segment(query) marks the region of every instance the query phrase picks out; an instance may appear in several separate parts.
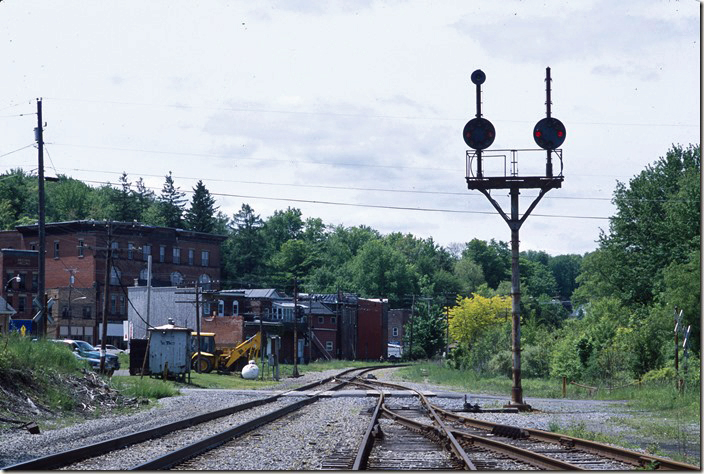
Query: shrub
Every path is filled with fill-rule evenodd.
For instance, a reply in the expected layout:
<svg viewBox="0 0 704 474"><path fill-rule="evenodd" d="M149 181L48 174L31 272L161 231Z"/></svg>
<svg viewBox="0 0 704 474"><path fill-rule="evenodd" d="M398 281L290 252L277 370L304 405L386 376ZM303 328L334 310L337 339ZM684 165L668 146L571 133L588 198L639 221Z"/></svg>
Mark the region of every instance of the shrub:
<svg viewBox="0 0 704 474"><path fill-rule="evenodd" d="M489 371L495 374L502 375L512 378L512 352L507 350L503 350L496 353L490 360L488 364Z"/></svg>

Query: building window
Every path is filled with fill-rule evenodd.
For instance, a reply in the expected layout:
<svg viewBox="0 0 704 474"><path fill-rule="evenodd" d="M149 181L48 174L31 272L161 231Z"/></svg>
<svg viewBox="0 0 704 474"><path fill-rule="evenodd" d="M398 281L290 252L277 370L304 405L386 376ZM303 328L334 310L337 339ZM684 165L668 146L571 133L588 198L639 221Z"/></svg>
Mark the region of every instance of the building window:
<svg viewBox="0 0 704 474"><path fill-rule="evenodd" d="M151 254L151 245L149 244L144 244L142 248L143 250L143 260L147 262L148 258Z"/></svg>
<svg viewBox="0 0 704 474"><path fill-rule="evenodd" d="M128 248L127 257L130 261L131 260L134 258L134 244L130 242L128 244Z"/></svg>
<svg viewBox="0 0 704 474"><path fill-rule="evenodd" d="M25 310L25 302L26 304L25 296L19 296L18 301L18 310L16 310L20 313L23 313Z"/></svg>
<svg viewBox="0 0 704 474"><path fill-rule="evenodd" d="M91 306L83 306L82 310L82 314L84 319L91 319Z"/></svg>
<svg viewBox="0 0 704 474"><path fill-rule="evenodd" d="M223 300L218 300L218 306L217 315L222 317L223 315L224 317L224 311L225 305Z"/></svg>
<svg viewBox="0 0 704 474"><path fill-rule="evenodd" d="M392 336L394 337L398 337L398 329L397 327L393 327L392 330Z"/></svg>
<svg viewBox="0 0 704 474"><path fill-rule="evenodd" d="M324 318L323 316L319 316L318 319L318 323L320 324L324 324Z"/></svg>
<svg viewBox="0 0 704 474"><path fill-rule="evenodd" d="M31 290L32 292L36 292L38 289L38 275L37 273L33 273L32 276L32 281Z"/></svg>
<svg viewBox="0 0 704 474"><path fill-rule="evenodd" d="M119 248L119 243L116 241L112 241L111 244L111 248L114 250L118 250Z"/></svg>
<svg viewBox="0 0 704 474"><path fill-rule="evenodd" d="M159 254L159 261L162 263L166 262L165 261L165 253L166 253L164 245L160 245Z"/></svg>
<svg viewBox="0 0 704 474"><path fill-rule="evenodd" d="M126 300L124 295L120 295L120 301L119 314L123 315L126 314Z"/></svg>
<svg viewBox="0 0 704 474"><path fill-rule="evenodd" d="M57 240L55 241L54 242L54 258L59 258L59 241Z"/></svg>
<svg viewBox="0 0 704 474"><path fill-rule="evenodd" d="M84 257L84 241L83 239L79 239L78 242L78 257L80 258Z"/></svg>
<svg viewBox="0 0 704 474"><path fill-rule="evenodd" d="M110 280L110 284L113 285L120 285L121 279L121 274L120 270L113 266L112 268Z"/></svg>
<svg viewBox="0 0 704 474"><path fill-rule="evenodd" d="M234 316L238 316L239 314L239 302L235 300L232 304L232 315Z"/></svg>
<svg viewBox="0 0 704 474"><path fill-rule="evenodd" d="M206 274L201 274L198 279L200 285L203 290L210 290L211 288L211 278Z"/></svg>
<svg viewBox="0 0 704 474"><path fill-rule="evenodd" d="M178 286L182 284L184 279L183 275L179 272L172 272L170 276L171 285L174 286Z"/></svg>
<svg viewBox="0 0 704 474"><path fill-rule="evenodd" d="M211 310L211 304L209 303L205 303L204 301L203 306L203 315L206 316L210 316Z"/></svg>
<svg viewBox="0 0 704 474"><path fill-rule="evenodd" d="M204 251L201 251L201 266L207 267L208 265L209 267L209 251Z"/></svg>
<svg viewBox="0 0 704 474"><path fill-rule="evenodd" d="M333 341L326 341L325 345L326 351L330 352L333 351Z"/></svg>
<svg viewBox="0 0 704 474"><path fill-rule="evenodd" d="M117 295L111 293L110 298L110 314L116 314L117 310Z"/></svg>
<svg viewBox="0 0 704 474"><path fill-rule="evenodd" d="M24 272L23 272L19 274L20 278L20 279L18 287L19 291L23 291L25 290L27 285L26 286L27 274Z"/></svg>
<svg viewBox="0 0 704 474"><path fill-rule="evenodd" d="M176 264L180 264L180 248L174 247L173 248L172 252L173 260L172 258L172 263Z"/></svg>
<svg viewBox="0 0 704 474"><path fill-rule="evenodd" d="M195 250L193 249L189 249L188 252L188 265L193 266L194 264L194 258Z"/></svg>
<svg viewBox="0 0 704 474"><path fill-rule="evenodd" d="M336 324L336 316L331 316L331 324Z"/></svg>

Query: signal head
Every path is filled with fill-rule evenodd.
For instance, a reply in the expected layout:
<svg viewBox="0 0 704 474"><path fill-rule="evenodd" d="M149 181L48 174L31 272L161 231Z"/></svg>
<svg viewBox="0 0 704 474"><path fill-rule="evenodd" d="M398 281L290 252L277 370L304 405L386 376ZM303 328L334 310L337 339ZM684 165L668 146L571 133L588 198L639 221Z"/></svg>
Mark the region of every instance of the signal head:
<svg viewBox="0 0 704 474"><path fill-rule="evenodd" d="M471 80L474 84L479 85L485 82L486 78L485 74L482 70L478 69L473 72L471 76Z"/></svg>
<svg viewBox="0 0 704 474"><path fill-rule="evenodd" d="M542 119L534 126L533 137L536 143L542 148L548 150L553 150L562 145L566 137L566 131L565 127L560 120L551 117L547 117Z"/></svg>
<svg viewBox="0 0 704 474"><path fill-rule="evenodd" d="M474 118L465 125L463 132L463 137L466 144L471 148L478 150L482 150L489 147L494 142L495 136L495 129L493 125L489 120L482 118Z"/></svg>

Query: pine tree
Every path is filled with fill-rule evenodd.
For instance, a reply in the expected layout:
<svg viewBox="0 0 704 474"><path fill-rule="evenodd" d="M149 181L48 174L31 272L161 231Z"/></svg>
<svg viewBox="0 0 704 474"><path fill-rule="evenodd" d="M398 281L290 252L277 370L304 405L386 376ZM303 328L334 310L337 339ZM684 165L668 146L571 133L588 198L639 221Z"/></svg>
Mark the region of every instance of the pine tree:
<svg viewBox="0 0 704 474"><path fill-rule="evenodd" d="M186 201L184 198L185 194L179 190L180 188L175 187L171 170L165 178L165 182L162 189L160 197L158 199L160 203L160 213L166 227L182 228L184 223L183 215Z"/></svg>
<svg viewBox="0 0 704 474"><path fill-rule="evenodd" d="M138 220L141 222L145 222L145 213L156 200L155 193L146 186L141 176L135 184L136 190L134 194L138 216Z"/></svg>
<svg viewBox="0 0 704 474"><path fill-rule="evenodd" d="M119 179L121 187L115 195L114 210L114 219L118 221L127 222L135 220L139 217L137 209L137 204L131 186L131 182L128 181L127 174L123 170L123 172Z"/></svg>
<svg viewBox="0 0 704 474"><path fill-rule="evenodd" d="M210 233L214 231L216 220L216 212L218 208L215 204L215 200L200 179L197 184L193 189L194 193L192 199L191 205L186 214L186 222L189 229L198 232Z"/></svg>

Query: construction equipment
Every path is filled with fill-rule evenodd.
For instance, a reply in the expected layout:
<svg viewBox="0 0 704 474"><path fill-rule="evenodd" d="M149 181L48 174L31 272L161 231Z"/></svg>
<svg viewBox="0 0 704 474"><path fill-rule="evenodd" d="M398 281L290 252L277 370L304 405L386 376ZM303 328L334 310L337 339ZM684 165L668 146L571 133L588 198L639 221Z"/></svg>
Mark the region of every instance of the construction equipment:
<svg viewBox="0 0 704 474"><path fill-rule="evenodd" d="M198 367L198 347L196 346L197 336L197 332L192 332L192 368L200 372L209 373L214 369L220 372L229 372L242 369L247 364L250 359L257 359L261 346L261 332L257 333L234 348L219 348L216 346L215 333L200 333L200 367Z"/></svg>

